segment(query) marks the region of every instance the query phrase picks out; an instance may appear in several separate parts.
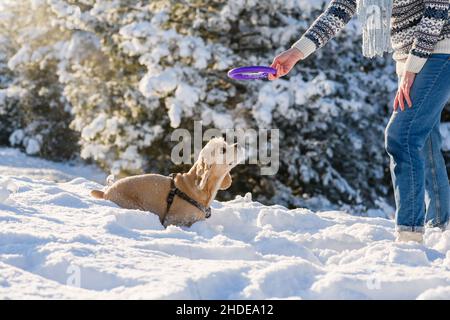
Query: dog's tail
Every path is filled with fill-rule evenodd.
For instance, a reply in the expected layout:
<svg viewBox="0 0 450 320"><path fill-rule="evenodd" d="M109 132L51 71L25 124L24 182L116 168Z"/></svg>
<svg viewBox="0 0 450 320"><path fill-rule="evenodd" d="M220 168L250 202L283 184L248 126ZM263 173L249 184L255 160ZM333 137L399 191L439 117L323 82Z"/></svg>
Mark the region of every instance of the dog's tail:
<svg viewBox="0 0 450 320"><path fill-rule="evenodd" d="M100 199L104 199L104 195L105 195L103 191L97 190L93 190L92 189L91 194L94 198Z"/></svg>

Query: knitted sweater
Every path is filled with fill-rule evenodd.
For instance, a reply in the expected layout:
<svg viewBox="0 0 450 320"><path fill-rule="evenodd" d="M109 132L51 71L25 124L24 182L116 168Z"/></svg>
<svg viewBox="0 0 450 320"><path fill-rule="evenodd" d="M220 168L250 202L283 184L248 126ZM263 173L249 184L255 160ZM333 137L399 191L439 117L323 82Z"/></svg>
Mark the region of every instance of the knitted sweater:
<svg viewBox="0 0 450 320"><path fill-rule="evenodd" d="M401 74L405 70L418 74L432 53L445 53L450 54L450 18L449 14L450 0L393 0L393 8L391 22L391 41L394 52L393 57L397 62L397 73ZM298 49L304 54L305 58L319 48L323 46L341 30L356 13L357 5L357 0L332 0L325 11L293 46Z"/></svg>

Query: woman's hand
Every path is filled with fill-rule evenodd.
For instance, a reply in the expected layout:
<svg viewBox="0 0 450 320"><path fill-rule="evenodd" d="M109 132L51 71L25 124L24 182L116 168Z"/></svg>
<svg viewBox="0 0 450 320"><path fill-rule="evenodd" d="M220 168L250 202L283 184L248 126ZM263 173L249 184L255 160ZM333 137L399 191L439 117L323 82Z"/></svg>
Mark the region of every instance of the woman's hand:
<svg viewBox="0 0 450 320"><path fill-rule="evenodd" d="M276 75L269 74L269 80L275 80L279 78L288 74L296 64L300 60L304 57L303 53L299 50L295 48L291 48L277 56L272 63L271 67L276 69L277 71Z"/></svg>
<svg viewBox="0 0 450 320"><path fill-rule="evenodd" d="M417 74L407 71L406 71L401 80L394 102L394 111L398 111L397 110L399 106L402 111L406 110L405 109L404 101L406 100L407 103L410 109L412 106L412 102L410 96L410 90L414 82L416 75Z"/></svg>

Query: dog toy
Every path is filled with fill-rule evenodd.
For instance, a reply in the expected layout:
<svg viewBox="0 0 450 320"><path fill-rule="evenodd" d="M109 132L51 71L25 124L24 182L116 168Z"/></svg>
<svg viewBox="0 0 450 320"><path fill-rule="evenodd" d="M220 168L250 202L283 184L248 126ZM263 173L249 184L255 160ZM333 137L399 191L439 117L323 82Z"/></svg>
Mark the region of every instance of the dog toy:
<svg viewBox="0 0 450 320"><path fill-rule="evenodd" d="M274 75L277 73L276 69L270 67L260 66L247 66L245 67L241 67L233 69L228 72L228 77L229 77L236 80L250 80L263 79L267 79L268 75L270 74Z"/></svg>

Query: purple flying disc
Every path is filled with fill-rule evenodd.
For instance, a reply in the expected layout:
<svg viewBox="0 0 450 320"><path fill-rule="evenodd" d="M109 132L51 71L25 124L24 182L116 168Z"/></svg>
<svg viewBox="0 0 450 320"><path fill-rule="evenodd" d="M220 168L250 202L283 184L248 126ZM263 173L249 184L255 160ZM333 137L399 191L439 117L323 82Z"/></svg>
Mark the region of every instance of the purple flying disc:
<svg viewBox="0 0 450 320"><path fill-rule="evenodd" d="M236 80L246 80L265 79L267 78L269 74L275 75L277 73L276 69L270 67L260 66L248 66L244 67L241 67L233 69L228 72L228 77L229 77Z"/></svg>

